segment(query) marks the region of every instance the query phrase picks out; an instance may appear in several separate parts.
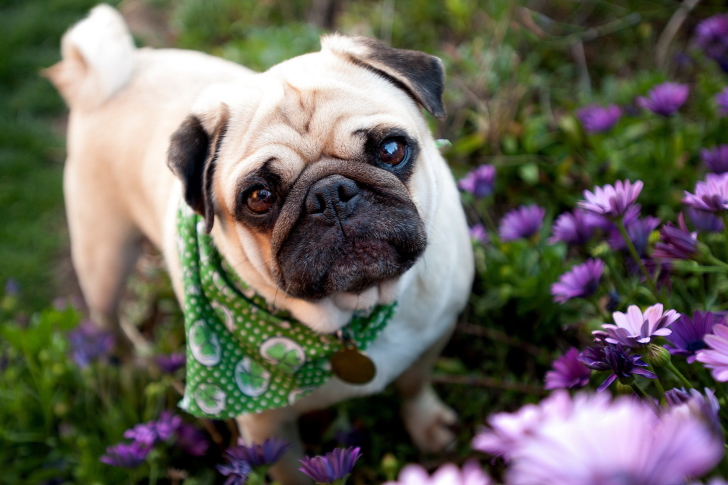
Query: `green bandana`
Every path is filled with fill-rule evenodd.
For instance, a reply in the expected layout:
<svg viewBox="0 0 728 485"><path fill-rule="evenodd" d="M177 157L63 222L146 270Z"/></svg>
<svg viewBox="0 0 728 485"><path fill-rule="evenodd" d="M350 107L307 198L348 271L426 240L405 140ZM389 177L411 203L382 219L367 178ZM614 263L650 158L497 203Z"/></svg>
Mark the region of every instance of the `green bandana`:
<svg viewBox="0 0 728 485"><path fill-rule="evenodd" d="M272 308L232 271L214 246L212 238L204 232L204 219L183 204L177 217L178 247L183 274L185 327L187 343L186 388L180 407L194 416L223 419L288 406L331 379L330 358L344 346L335 336L318 334L285 313ZM364 350L380 333L394 313L396 304L377 307L367 316L355 315L344 331L360 349Z"/></svg>

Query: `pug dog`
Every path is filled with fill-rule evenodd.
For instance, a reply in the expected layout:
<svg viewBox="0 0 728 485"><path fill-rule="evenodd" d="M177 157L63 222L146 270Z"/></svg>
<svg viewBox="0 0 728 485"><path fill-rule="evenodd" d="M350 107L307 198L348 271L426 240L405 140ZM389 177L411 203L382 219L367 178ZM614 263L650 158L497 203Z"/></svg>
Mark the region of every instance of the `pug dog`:
<svg viewBox="0 0 728 485"><path fill-rule="evenodd" d="M431 370L469 296L473 277L473 256L466 221L454 180L437 147L420 108L443 118L444 69L440 59L422 52L391 48L371 38L333 34L322 37L320 51L296 57L258 73L222 59L187 50L136 48L120 14L103 4L65 34L62 41L62 60L44 72L70 106L64 188L73 262L90 314L99 325L116 326L119 295L146 238L161 249L180 303L193 299L199 288L184 284L190 268L181 256L179 214L199 216L195 237L207 237L247 295L289 316L286 325L326 339L338 334L354 320L378 308L389 308L390 317L364 351L351 350L365 360L348 363L356 371L371 363L374 374L357 383L332 375L291 402L237 416L241 435L250 444L276 435L292 443L284 458L270 472L284 484L308 483L296 469L303 450L295 423L299 415L349 398L377 393L393 382L403 398L402 421L419 449L434 452L451 445L456 414L438 398L429 381ZM230 348L213 339L213 356ZM220 302L211 305L226 314L232 310Z"/></svg>

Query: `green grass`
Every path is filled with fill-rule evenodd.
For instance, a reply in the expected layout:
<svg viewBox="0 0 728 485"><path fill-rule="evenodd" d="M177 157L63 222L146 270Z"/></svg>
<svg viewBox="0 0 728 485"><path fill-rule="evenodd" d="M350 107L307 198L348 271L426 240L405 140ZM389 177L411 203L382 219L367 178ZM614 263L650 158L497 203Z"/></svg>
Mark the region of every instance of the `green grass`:
<svg viewBox="0 0 728 485"><path fill-rule="evenodd" d="M62 185L62 164L64 157L64 146L62 129L65 112L62 100L48 81L40 76L39 71L60 59L60 38L65 29L84 15L96 2L92 0L69 0L57 1L32 0L28 1L4 1L0 6L0 29L3 33L3 40L0 44L0 121L0 254L0 285L12 278L21 285L20 306L27 312L40 309L59 293L58 264L69 246L63 210Z"/></svg>

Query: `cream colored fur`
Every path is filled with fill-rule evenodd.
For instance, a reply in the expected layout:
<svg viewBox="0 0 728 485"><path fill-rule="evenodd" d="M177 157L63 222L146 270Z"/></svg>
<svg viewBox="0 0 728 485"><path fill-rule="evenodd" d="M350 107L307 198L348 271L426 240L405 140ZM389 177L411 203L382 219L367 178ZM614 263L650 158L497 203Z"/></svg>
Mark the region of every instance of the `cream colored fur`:
<svg viewBox="0 0 728 485"><path fill-rule="evenodd" d="M296 452L302 452L294 424L298 415L349 398L379 392L396 379L405 401L403 419L417 446L434 452L449 444L454 437L447 427L455 421L455 414L441 402L428 383L430 370L468 298L473 275L472 251L455 183L430 134L418 105L403 91L375 73L345 60L345 54L361 47L342 35L324 38L321 52L294 58L259 74L233 63L196 52L170 49L135 49L120 15L109 6L100 6L63 37L63 60L46 72L71 106L64 185L74 265L91 314L101 324L114 325L120 289L136 260L143 237L152 241L163 252L178 298L182 296L179 262L176 254L174 217L181 197L181 184L165 164L170 136L189 113L198 114L204 125L215 126L224 106L230 115L214 178L214 195L221 208L221 220L216 222L211 233L222 253L244 279L262 296L317 331L332 332L347 323L354 310L398 299L398 314L367 351L378 367L375 380L364 386L348 385L335 378L291 407L255 415L238 418L244 438L260 441L276 433L294 442L292 450L272 473L285 483L308 483L296 469ZM275 155L292 177L322 157L351 158L360 147L350 133L378 123L392 123L412 131L421 146L420 160L407 187L427 228L428 246L423 256L406 274L357 294L338 294L313 302L292 298L279 289L271 273L269 248L261 236L231 219L238 179ZM297 117L304 116L295 106L315 104L308 132L296 131ZM287 114L285 122L275 114L281 106Z"/></svg>

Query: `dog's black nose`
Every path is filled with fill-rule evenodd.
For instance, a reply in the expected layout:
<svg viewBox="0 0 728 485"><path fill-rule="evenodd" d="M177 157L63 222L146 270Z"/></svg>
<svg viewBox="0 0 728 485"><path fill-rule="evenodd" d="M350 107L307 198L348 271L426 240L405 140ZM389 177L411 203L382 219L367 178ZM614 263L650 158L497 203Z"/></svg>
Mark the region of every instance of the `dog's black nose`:
<svg viewBox="0 0 728 485"><path fill-rule="evenodd" d="M332 224L347 218L353 213L360 199L361 189L355 181L340 175L331 175L316 182L309 191L306 201L306 210L309 215L319 217Z"/></svg>

